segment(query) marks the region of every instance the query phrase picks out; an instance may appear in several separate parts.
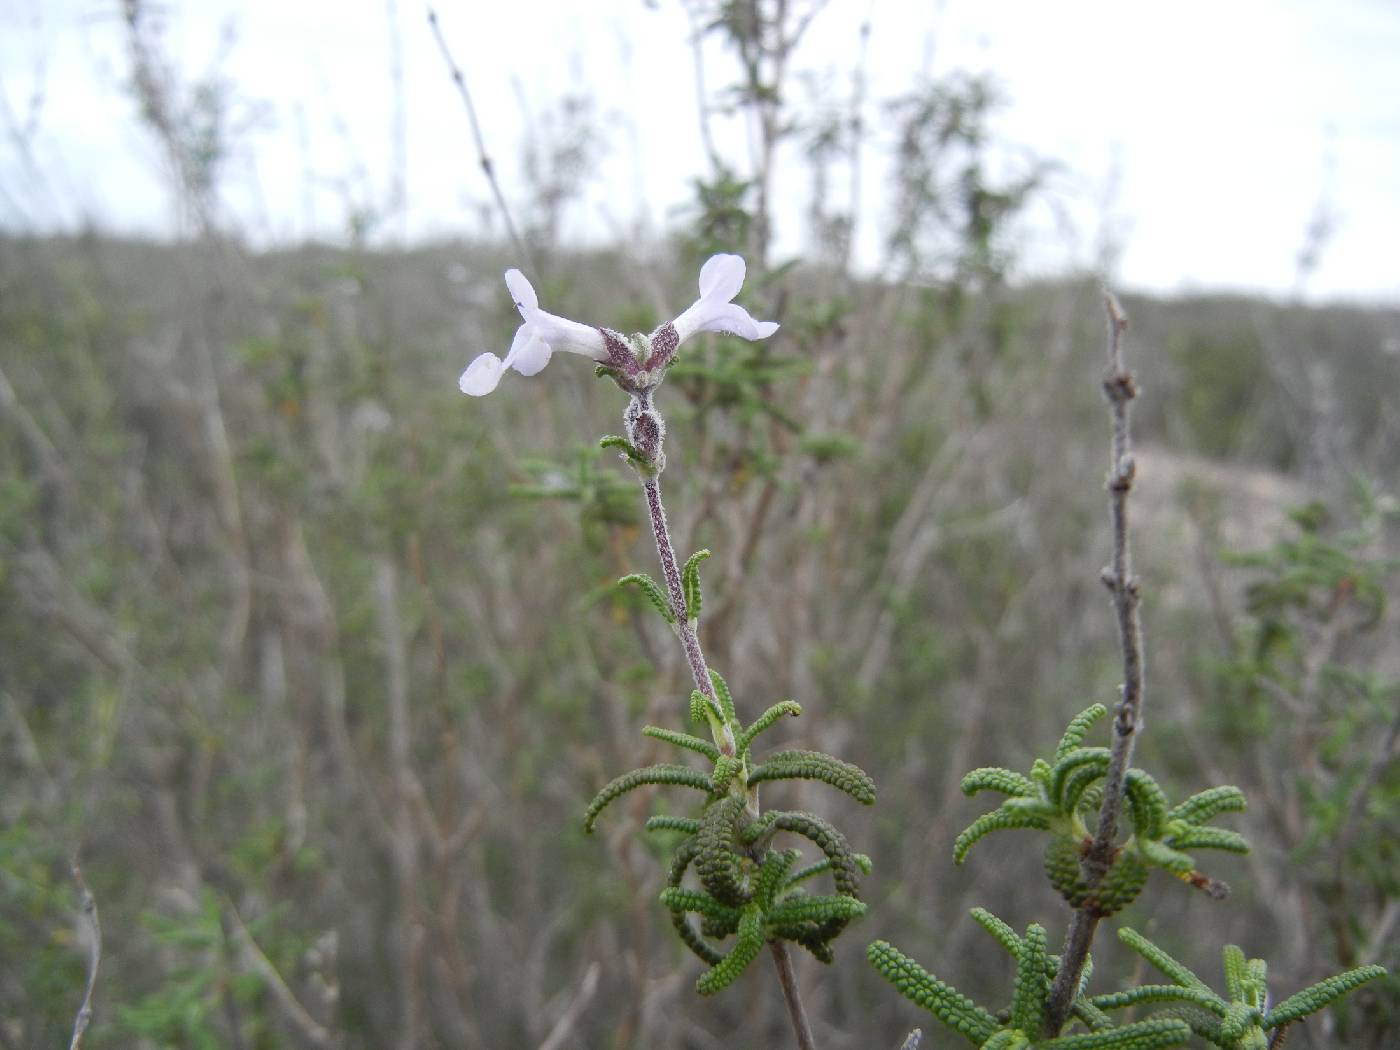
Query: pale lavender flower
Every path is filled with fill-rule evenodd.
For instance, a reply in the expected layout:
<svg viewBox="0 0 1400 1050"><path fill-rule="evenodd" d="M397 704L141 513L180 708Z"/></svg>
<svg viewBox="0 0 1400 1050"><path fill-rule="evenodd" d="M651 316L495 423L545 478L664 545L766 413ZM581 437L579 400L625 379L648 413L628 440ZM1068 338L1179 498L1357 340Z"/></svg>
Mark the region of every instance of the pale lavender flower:
<svg viewBox="0 0 1400 1050"><path fill-rule="evenodd" d="M654 386L680 342L701 331L726 332L752 341L767 338L780 327L776 323L755 321L744 308L731 302L744 284L745 262L740 256L722 254L711 257L702 268L699 280L700 298L673 321L661 326L649 336L639 336L630 341L612 330L587 325L540 310L534 289L518 269L506 271L505 280L523 320L504 361L489 352L479 355L462 374L458 385L463 392L478 397L494 390L507 367L529 376L542 370L556 350L586 355L641 386Z"/></svg>

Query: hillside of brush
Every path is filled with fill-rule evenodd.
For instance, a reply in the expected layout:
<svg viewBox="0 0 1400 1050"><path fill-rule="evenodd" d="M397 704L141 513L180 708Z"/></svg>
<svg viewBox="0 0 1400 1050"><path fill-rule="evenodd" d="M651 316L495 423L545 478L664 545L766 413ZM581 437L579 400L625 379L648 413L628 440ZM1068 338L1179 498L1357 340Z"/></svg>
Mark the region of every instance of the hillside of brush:
<svg viewBox="0 0 1400 1050"><path fill-rule="evenodd" d="M69 873L75 855L99 903L104 926L94 1046L392 1046L406 1030L444 1047L540 1046L567 1009L578 1046L726 1046L722 1032L741 1016L747 1028L782 1040L777 997L739 987L703 1011L656 897L664 881L639 824L674 801L644 791L610 814L592 838L581 829L586 801L622 770L670 758L640 727L683 728L689 687L676 650L642 601L612 585L655 560L627 469L596 440L618 430L622 399L583 359L557 354L544 376L508 375L489 398L463 397L456 376L482 350L504 352L518 323L500 273L515 263L491 245L441 244L400 253L315 248L256 255L232 242L157 245L104 238L0 240L0 1046L59 1045L82 996L86 956L74 937L77 893ZM831 968L803 961L824 1047L893 1046L910 1029L909 1010L880 984L860 945L894 931L935 972L965 966L973 905L991 906L1017 928L1033 918L1064 913L1024 845L992 837L960 868L951 863L952 836L985 807L958 790L974 765L1029 767L1069 717L1095 701L1112 703L1119 665L1112 611L1098 579L1109 545L1103 477L1108 462L1101 291L1090 280L978 289L848 279L806 267L753 275L743 300L784 324L762 345L715 337L693 343L660 392L671 425L665 480L680 555L708 546L705 646L750 717L779 698L799 700L811 717L775 728L773 745L819 747L863 765L880 785L871 812L849 805L838 821L875 864L861 936L851 936ZM1400 678L1400 630L1382 602L1353 611L1340 593L1326 662L1368 676L1392 706L1303 729L1284 700L1241 679L1258 642L1257 570L1227 556L1297 539L1301 505L1343 533L1395 492L1400 461L1400 310L1301 306L1234 297L1124 298L1142 392L1136 534L1148 653L1148 731L1140 754L1176 797L1209 783L1239 783L1252 808L1235 822L1256 844L1249 858L1224 857L1211 873L1235 886L1227 903L1169 889L1125 918L1211 975L1227 939L1268 957L1280 990L1363 961L1396 963L1397 764L1381 748ZM697 260L657 249L553 255L532 275L543 306L566 317L648 331L693 300ZM1397 1017L1394 985L1349 1000L1351 1016ZM998 999L1008 974L988 961L956 982ZM1376 560L1400 551L1395 520L1368 539ZM1338 864L1339 842L1364 847L1359 876ZM1329 1045L1321 1027L1292 1034L1300 1047ZM804 791L771 789L801 809Z"/></svg>

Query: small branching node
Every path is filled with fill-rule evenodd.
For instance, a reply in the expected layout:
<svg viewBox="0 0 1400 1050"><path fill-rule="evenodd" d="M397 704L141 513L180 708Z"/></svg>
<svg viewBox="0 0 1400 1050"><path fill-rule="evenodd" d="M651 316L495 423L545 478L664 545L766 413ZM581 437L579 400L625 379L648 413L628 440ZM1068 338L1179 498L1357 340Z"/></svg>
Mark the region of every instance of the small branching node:
<svg viewBox="0 0 1400 1050"><path fill-rule="evenodd" d="M1109 748L1084 746L1089 731L1108 714L1104 705L1096 704L1075 715L1064 732L1051 760L1037 759L1027 775L996 767L977 768L964 777L961 788L968 795L990 790L1009 796L1002 805L976 819L954 841L954 860L961 864L974 844L991 832L1013 828L1029 828L1051 832L1044 856L1045 871L1054 888L1075 908L1089 908L1101 917L1114 914L1137 898L1152 867L1159 867L1216 898L1226 892L1225 885L1198 872L1189 850L1214 849L1238 853L1248 852L1248 843L1238 832L1202 825L1222 813L1243 811L1246 799L1237 787L1225 786L1208 789L1173 807L1156 781L1140 768L1129 769L1124 779L1124 793L1132 834L1115 848L1100 878L1088 879L1083 864L1092 842L1090 827L1102 798L1102 783L1110 768L1112 754Z"/></svg>
<svg viewBox="0 0 1400 1050"><path fill-rule="evenodd" d="M1263 959L1247 959L1241 948L1227 944L1222 953L1226 995L1219 995L1186 966L1130 927L1119 928L1118 938L1170 980L1170 984L1149 985L1093 997L1089 1002L1102 1011L1166 1004L1165 1017L1174 1013L1184 1018L1197 1035L1223 1050L1264 1050L1279 1044L1288 1025L1325 1008L1366 982L1385 976L1382 966L1363 966L1323 980L1271 1007L1267 983L1267 965Z"/></svg>

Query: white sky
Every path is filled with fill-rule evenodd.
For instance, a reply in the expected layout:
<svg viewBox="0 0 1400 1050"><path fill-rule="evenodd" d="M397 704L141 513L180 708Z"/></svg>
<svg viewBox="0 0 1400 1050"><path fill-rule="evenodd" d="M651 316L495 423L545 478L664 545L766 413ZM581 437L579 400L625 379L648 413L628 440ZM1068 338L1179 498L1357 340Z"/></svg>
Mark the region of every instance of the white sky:
<svg viewBox="0 0 1400 1050"><path fill-rule="evenodd" d="M1227 288L1287 295L1294 289L1305 226L1324 202L1337 226L1306 289L1310 297L1400 300L1400 0L1174 0L1169 5L1103 0L830 1L798 53L797 69L814 71L834 98L847 92L859 24L871 14L868 122L879 125L883 101L909 89L922 72L990 71L1009 102L995 122L1012 166L1031 153L1063 164L1028 248L1025 273L1092 266L1104 236L1122 244L1115 277L1124 285L1164 291ZM230 215L255 241L344 236L347 202L385 204L394 181L392 54L396 39L403 50L406 125L406 209L383 229L389 238L480 233L486 190L476 166L465 119L418 4L405 0L167 0L159 5L168 49L191 79L217 65L233 84L240 114L254 114L224 184ZM639 226L654 232L676 224L690 178L703 171L686 17L675 0L541 0L443 0L438 12L473 94L508 197L517 186L525 107L538 118L569 92L592 95L601 126L603 157L584 202L568 214L566 237L597 242ZM73 228L86 221L126 232L170 232L172 211L156 148L140 128L128 93L118 0L0 0L0 225L10 229ZM778 253L803 250L807 177L794 147L781 157ZM886 135L873 138L867 155L860 257L875 261L889 173ZM743 126L720 121L721 145L741 167L748 162ZM732 69L717 39L706 50L710 87L725 84ZM16 139L38 99L28 157ZM795 81L791 98L806 102L809 91Z"/></svg>

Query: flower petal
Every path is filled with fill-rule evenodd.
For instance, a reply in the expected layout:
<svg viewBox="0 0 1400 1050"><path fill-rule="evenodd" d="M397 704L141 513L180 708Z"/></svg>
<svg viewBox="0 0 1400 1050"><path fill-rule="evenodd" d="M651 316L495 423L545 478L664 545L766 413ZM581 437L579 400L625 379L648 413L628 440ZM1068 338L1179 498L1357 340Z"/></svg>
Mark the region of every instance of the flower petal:
<svg viewBox="0 0 1400 1050"><path fill-rule="evenodd" d="M528 334L523 344L518 347L513 347L511 355L507 360L508 365L522 375L531 376L541 371L548 363L552 355L551 346L533 334L528 326L522 326L520 331Z"/></svg>
<svg viewBox="0 0 1400 1050"><path fill-rule="evenodd" d="M495 389L504 370L504 364L496 355L486 352L476 357L462 374L459 380L459 387L463 393L475 396L482 396Z"/></svg>
<svg viewBox="0 0 1400 1050"><path fill-rule="evenodd" d="M506 283L515 303L525 317L525 311L538 310L538 298L531 284L519 269L509 269L504 275Z"/></svg>
<svg viewBox="0 0 1400 1050"><path fill-rule="evenodd" d="M582 354L601 361L607 358L606 344L601 331L591 326L552 314L536 308L529 312L526 319L536 337L549 344L552 350Z"/></svg>
<svg viewBox="0 0 1400 1050"><path fill-rule="evenodd" d="M754 320L746 309L736 304L728 303L712 304L701 299L673 322L681 342L700 331L712 331L728 333L753 341L767 338L779 328L776 322L759 322Z"/></svg>
<svg viewBox="0 0 1400 1050"><path fill-rule="evenodd" d="M703 265L699 279L699 289L701 298L708 301L719 300L726 303L732 300L741 289L745 276L746 266L743 258L737 255L727 254L718 254L713 256Z"/></svg>

